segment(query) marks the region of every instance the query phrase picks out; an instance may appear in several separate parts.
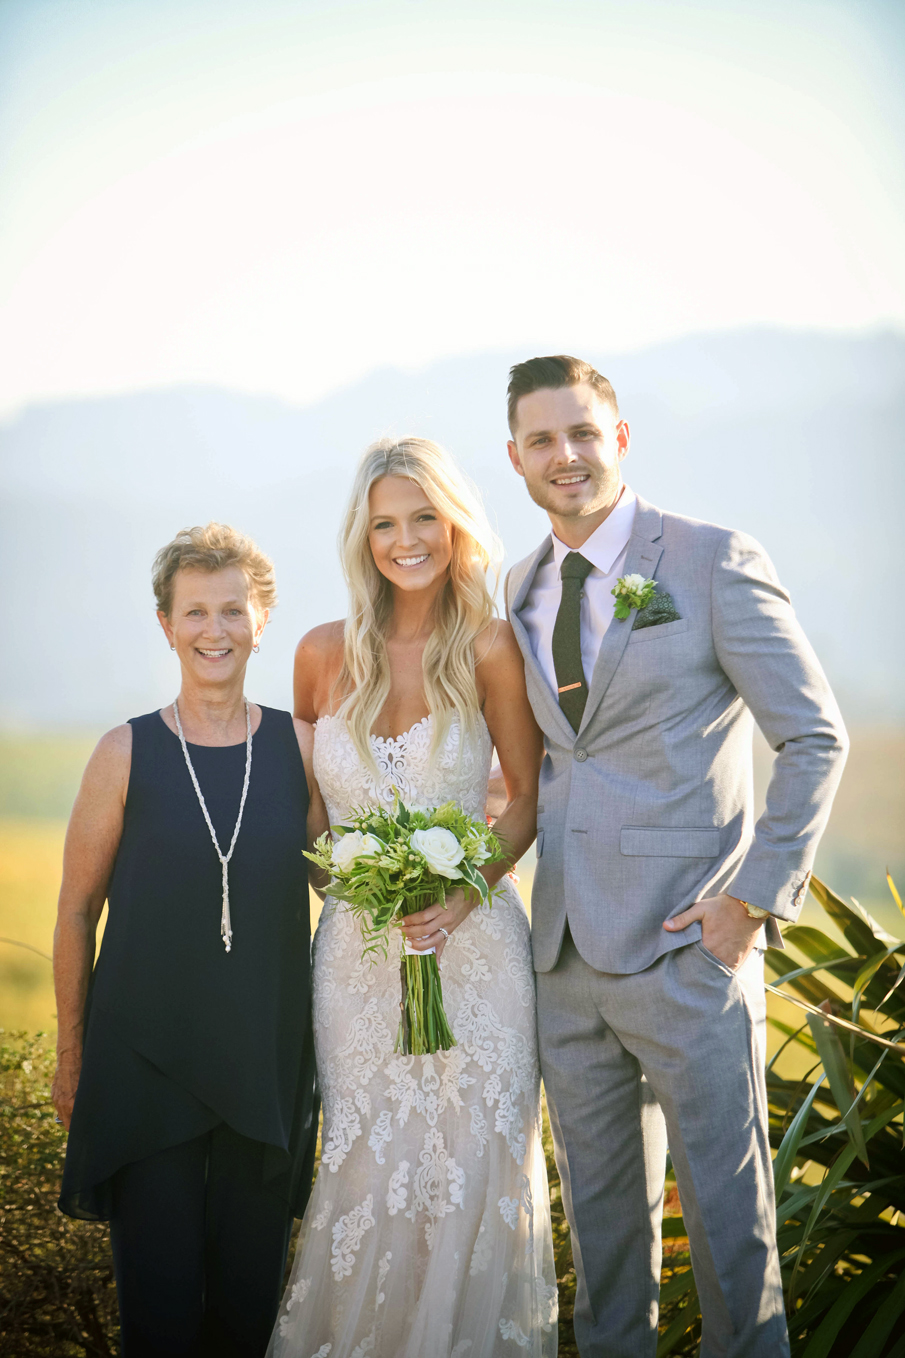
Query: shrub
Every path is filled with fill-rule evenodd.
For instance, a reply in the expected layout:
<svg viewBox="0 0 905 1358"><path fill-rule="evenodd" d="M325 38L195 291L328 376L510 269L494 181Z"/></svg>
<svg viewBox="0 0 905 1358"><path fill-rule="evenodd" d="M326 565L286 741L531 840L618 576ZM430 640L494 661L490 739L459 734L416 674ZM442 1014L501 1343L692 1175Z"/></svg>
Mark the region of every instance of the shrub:
<svg viewBox="0 0 905 1358"><path fill-rule="evenodd" d="M54 1067L54 1052L45 1046L44 1033L33 1037L4 1033L0 1050L0 1351L12 1358L68 1358L71 1354L111 1358L117 1351L118 1318L108 1231L103 1225L72 1221L56 1208L65 1148L65 1130L55 1122L49 1091Z"/></svg>

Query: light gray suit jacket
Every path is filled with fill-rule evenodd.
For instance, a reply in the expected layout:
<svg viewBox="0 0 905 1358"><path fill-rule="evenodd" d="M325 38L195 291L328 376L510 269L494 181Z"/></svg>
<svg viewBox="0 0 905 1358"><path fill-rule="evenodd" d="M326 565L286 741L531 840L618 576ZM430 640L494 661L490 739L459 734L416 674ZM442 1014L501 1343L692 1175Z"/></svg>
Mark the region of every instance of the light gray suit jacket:
<svg viewBox="0 0 905 1358"><path fill-rule="evenodd" d="M611 621L601 645L580 730L574 732L537 662L519 615L539 564L551 548L550 537L511 570L506 584L507 610L524 656L529 697L545 740L538 809L537 867L532 898L534 968L547 972L557 961L567 920L581 956L598 971L632 973L648 967L660 954L701 938L698 922L676 935L663 930L663 922L697 900L727 890L783 920L795 921L848 749L842 718L822 670L764 550L747 535L661 511L639 498L624 571L656 578L660 591L671 594L681 620L634 630L635 618ZM753 826L752 716L776 754L764 816ZM769 920L768 942L782 945L777 924Z"/></svg>

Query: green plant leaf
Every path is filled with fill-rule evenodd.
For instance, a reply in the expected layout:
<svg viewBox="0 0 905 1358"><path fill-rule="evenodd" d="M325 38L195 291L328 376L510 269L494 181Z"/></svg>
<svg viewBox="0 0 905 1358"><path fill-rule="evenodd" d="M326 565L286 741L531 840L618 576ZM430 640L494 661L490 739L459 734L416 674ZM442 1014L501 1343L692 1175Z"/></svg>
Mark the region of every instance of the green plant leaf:
<svg viewBox="0 0 905 1358"><path fill-rule="evenodd" d="M895 1322L905 1309L905 1271L903 1271L882 1303L852 1353L850 1358L879 1358Z"/></svg>
<svg viewBox="0 0 905 1358"><path fill-rule="evenodd" d="M856 1110L863 1097L890 1053L888 1049L884 1049L881 1053L871 1071L866 1076L852 1106L852 1111ZM844 1129L846 1123L842 1122L805 1137L801 1143L802 1147L819 1140L823 1140L839 1132ZM875 1101L871 1105L876 1108Z"/></svg>
<svg viewBox="0 0 905 1358"><path fill-rule="evenodd" d="M806 967L794 967L790 970L784 971L773 963L773 959L768 956L768 960L777 973L777 978L784 984L791 982L801 976L809 976L821 970L833 971L834 968L843 965L847 965L858 960L848 952L837 951L835 956L825 961L820 961Z"/></svg>
<svg viewBox="0 0 905 1358"><path fill-rule="evenodd" d="M792 1273L791 1291L806 1247L813 1234L819 1216L833 1192L841 1186L845 1175L856 1155L856 1149L850 1145L842 1152L817 1189L810 1214L801 1238Z"/></svg>
<svg viewBox="0 0 905 1358"><path fill-rule="evenodd" d="M886 872L886 879L891 893L895 902L901 913L905 916L905 906L887 867Z"/></svg>
<svg viewBox="0 0 905 1358"><path fill-rule="evenodd" d="M837 1034L828 1021L809 1014L808 1022L827 1076L832 1094L859 1158L869 1168L869 1159L860 1118L855 1105L855 1091L850 1075L844 1050Z"/></svg>
<svg viewBox="0 0 905 1358"><path fill-rule="evenodd" d="M795 1220L800 1221L803 1209L812 1202L817 1190L817 1185L805 1185L785 1198L780 1207L777 1207L777 1226L783 1226ZM800 1236L796 1231L789 1232L790 1244L796 1243Z"/></svg>
<svg viewBox="0 0 905 1358"><path fill-rule="evenodd" d="M783 938L799 949L814 962L826 962L846 959L853 955L840 950L840 945L821 931L809 926L795 925L784 930Z"/></svg>
<svg viewBox="0 0 905 1358"><path fill-rule="evenodd" d="M819 1186L808 1222L800 1246L795 1266L796 1270L819 1216L831 1195L841 1185L846 1173L856 1156L856 1147L850 1145L841 1152L822 1182ZM866 1128L866 1140L870 1140L897 1115L897 1104L873 1118Z"/></svg>
<svg viewBox="0 0 905 1358"><path fill-rule="evenodd" d="M776 1062L789 1045L800 1037L807 1025L806 1021L796 1030L786 1030L786 1036L783 1042L767 1063L766 1068L766 1073L769 1074ZM778 1025L782 1031L784 1026Z"/></svg>
<svg viewBox="0 0 905 1358"><path fill-rule="evenodd" d="M875 974L886 960L895 950L895 944L874 954L859 970L854 983L854 993L852 1007L852 1019L857 1022L863 994Z"/></svg>
<svg viewBox="0 0 905 1358"><path fill-rule="evenodd" d="M660 1296L661 1305L669 1304L681 1298L695 1286L692 1269L689 1268L681 1273L677 1273L661 1287Z"/></svg>
<svg viewBox="0 0 905 1358"><path fill-rule="evenodd" d="M850 897L851 904L855 911L869 927L878 941L892 946L890 951L905 950L905 942L891 934L864 908L856 898Z"/></svg>
<svg viewBox="0 0 905 1358"><path fill-rule="evenodd" d="M839 1003L839 994L829 987L816 973L829 969L829 964L822 963L812 969L806 969L797 977L789 980L790 989L796 992L803 998L816 1007L827 1001ZM857 966L859 959L837 959L836 967L840 968L844 967ZM798 970L790 960L787 968L775 967L778 972ZM785 976L781 974L777 979L777 986L786 984Z"/></svg>
<svg viewBox="0 0 905 1358"><path fill-rule="evenodd" d="M689 1291L688 1300L665 1332L658 1341L656 1352L656 1358L666 1358L671 1352L700 1314L700 1309L697 1291L692 1279ZM691 1269L687 1276L691 1279ZM661 1302L663 1294L661 1290Z"/></svg>
<svg viewBox="0 0 905 1358"><path fill-rule="evenodd" d="M880 942L861 916L854 911L816 876L812 875L810 882L810 890L825 911L837 924L846 939L855 950L864 957L872 956L877 950Z"/></svg>
<svg viewBox="0 0 905 1358"><path fill-rule="evenodd" d="M882 1010L884 1006L898 989L905 978L905 965L904 963L894 982L886 994L876 1007L877 1010Z"/></svg>
<svg viewBox="0 0 905 1358"><path fill-rule="evenodd" d="M804 1304L796 1314L796 1322L803 1324L811 1297L819 1292L820 1286L839 1258L858 1237L858 1229L843 1229L828 1237L823 1243L806 1269L801 1272L800 1287L804 1297ZM818 1300L818 1313L826 1309L827 1303Z"/></svg>
<svg viewBox="0 0 905 1358"><path fill-rule="evenodd" d="M824 1018L834 1027L838 1027L846 1031L854 1032L856 1036L872 1043L900 1053L905 1053L905 1043L889 1040L862 1024L854 1024L849 1020L833 1015L825 1015L815 1006L798 997L788 995L769 983L765 983L766 992L775 994L807 1012L814 1013L816 1017ZM866 1069L866 1064L862 1063L862 1068Z"/></svg>
<svg viewBox="0 0 905 1358"><path fill-rule="evenodd" d="M887 1256L867 1266L859 1275L846 1285L842 1294L832 1307L810 1340L801 1358L828 1358L837 1335L859 1301L885 1273L897 1258L905 1257L905 1249L893 1257Z"/></svg>
<svg viewBox="0 0 905 1358"><path fill-rule="evenodd" d="M789 1182L793 1165L812 1105L825 1076L821 1076L811 1089L805 1101L797 1112L782 1141L773 1162L774 1186L776 1200L778 1204Z"/></svg>

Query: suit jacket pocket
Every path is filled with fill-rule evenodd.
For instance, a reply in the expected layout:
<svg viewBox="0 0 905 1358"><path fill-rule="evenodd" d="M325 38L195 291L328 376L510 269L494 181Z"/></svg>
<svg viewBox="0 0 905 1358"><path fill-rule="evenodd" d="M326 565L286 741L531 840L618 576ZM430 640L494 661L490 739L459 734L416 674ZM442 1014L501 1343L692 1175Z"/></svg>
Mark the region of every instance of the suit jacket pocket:
<svg viewBox="0 0 905 1358"><path fill-rule="evenodd" d="M686 631L690 621L686 618L681 618L674 621L644 628L633 628L628 641L629 645L665 638Z"/></svg>
<svg viewBox="0 0 905 1358"><path fill-rule="evenodd" d="M623 856L658 856L671 857L716 858L720 851L720 839L719 830L715 828L683 828L623 827L620 836L620 851Z"/></svg>

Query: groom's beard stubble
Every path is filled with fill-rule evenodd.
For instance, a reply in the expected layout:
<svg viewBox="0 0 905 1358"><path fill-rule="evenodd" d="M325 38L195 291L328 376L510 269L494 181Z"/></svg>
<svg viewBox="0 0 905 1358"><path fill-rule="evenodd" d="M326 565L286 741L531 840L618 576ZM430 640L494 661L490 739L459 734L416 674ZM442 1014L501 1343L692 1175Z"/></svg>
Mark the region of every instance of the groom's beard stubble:
<svg viewBox="0 0 905 1358"><path fill-rule="evenodd" d="M579 467L561 469L557 474L588 473L587 494L580 499L561 492L551 481L549 477L529 477L526 473L524 478L529 495L540 508L563 519L579 519L614 506L618 500L623 487L620 466L592 466L584 463Z"/></svg>

